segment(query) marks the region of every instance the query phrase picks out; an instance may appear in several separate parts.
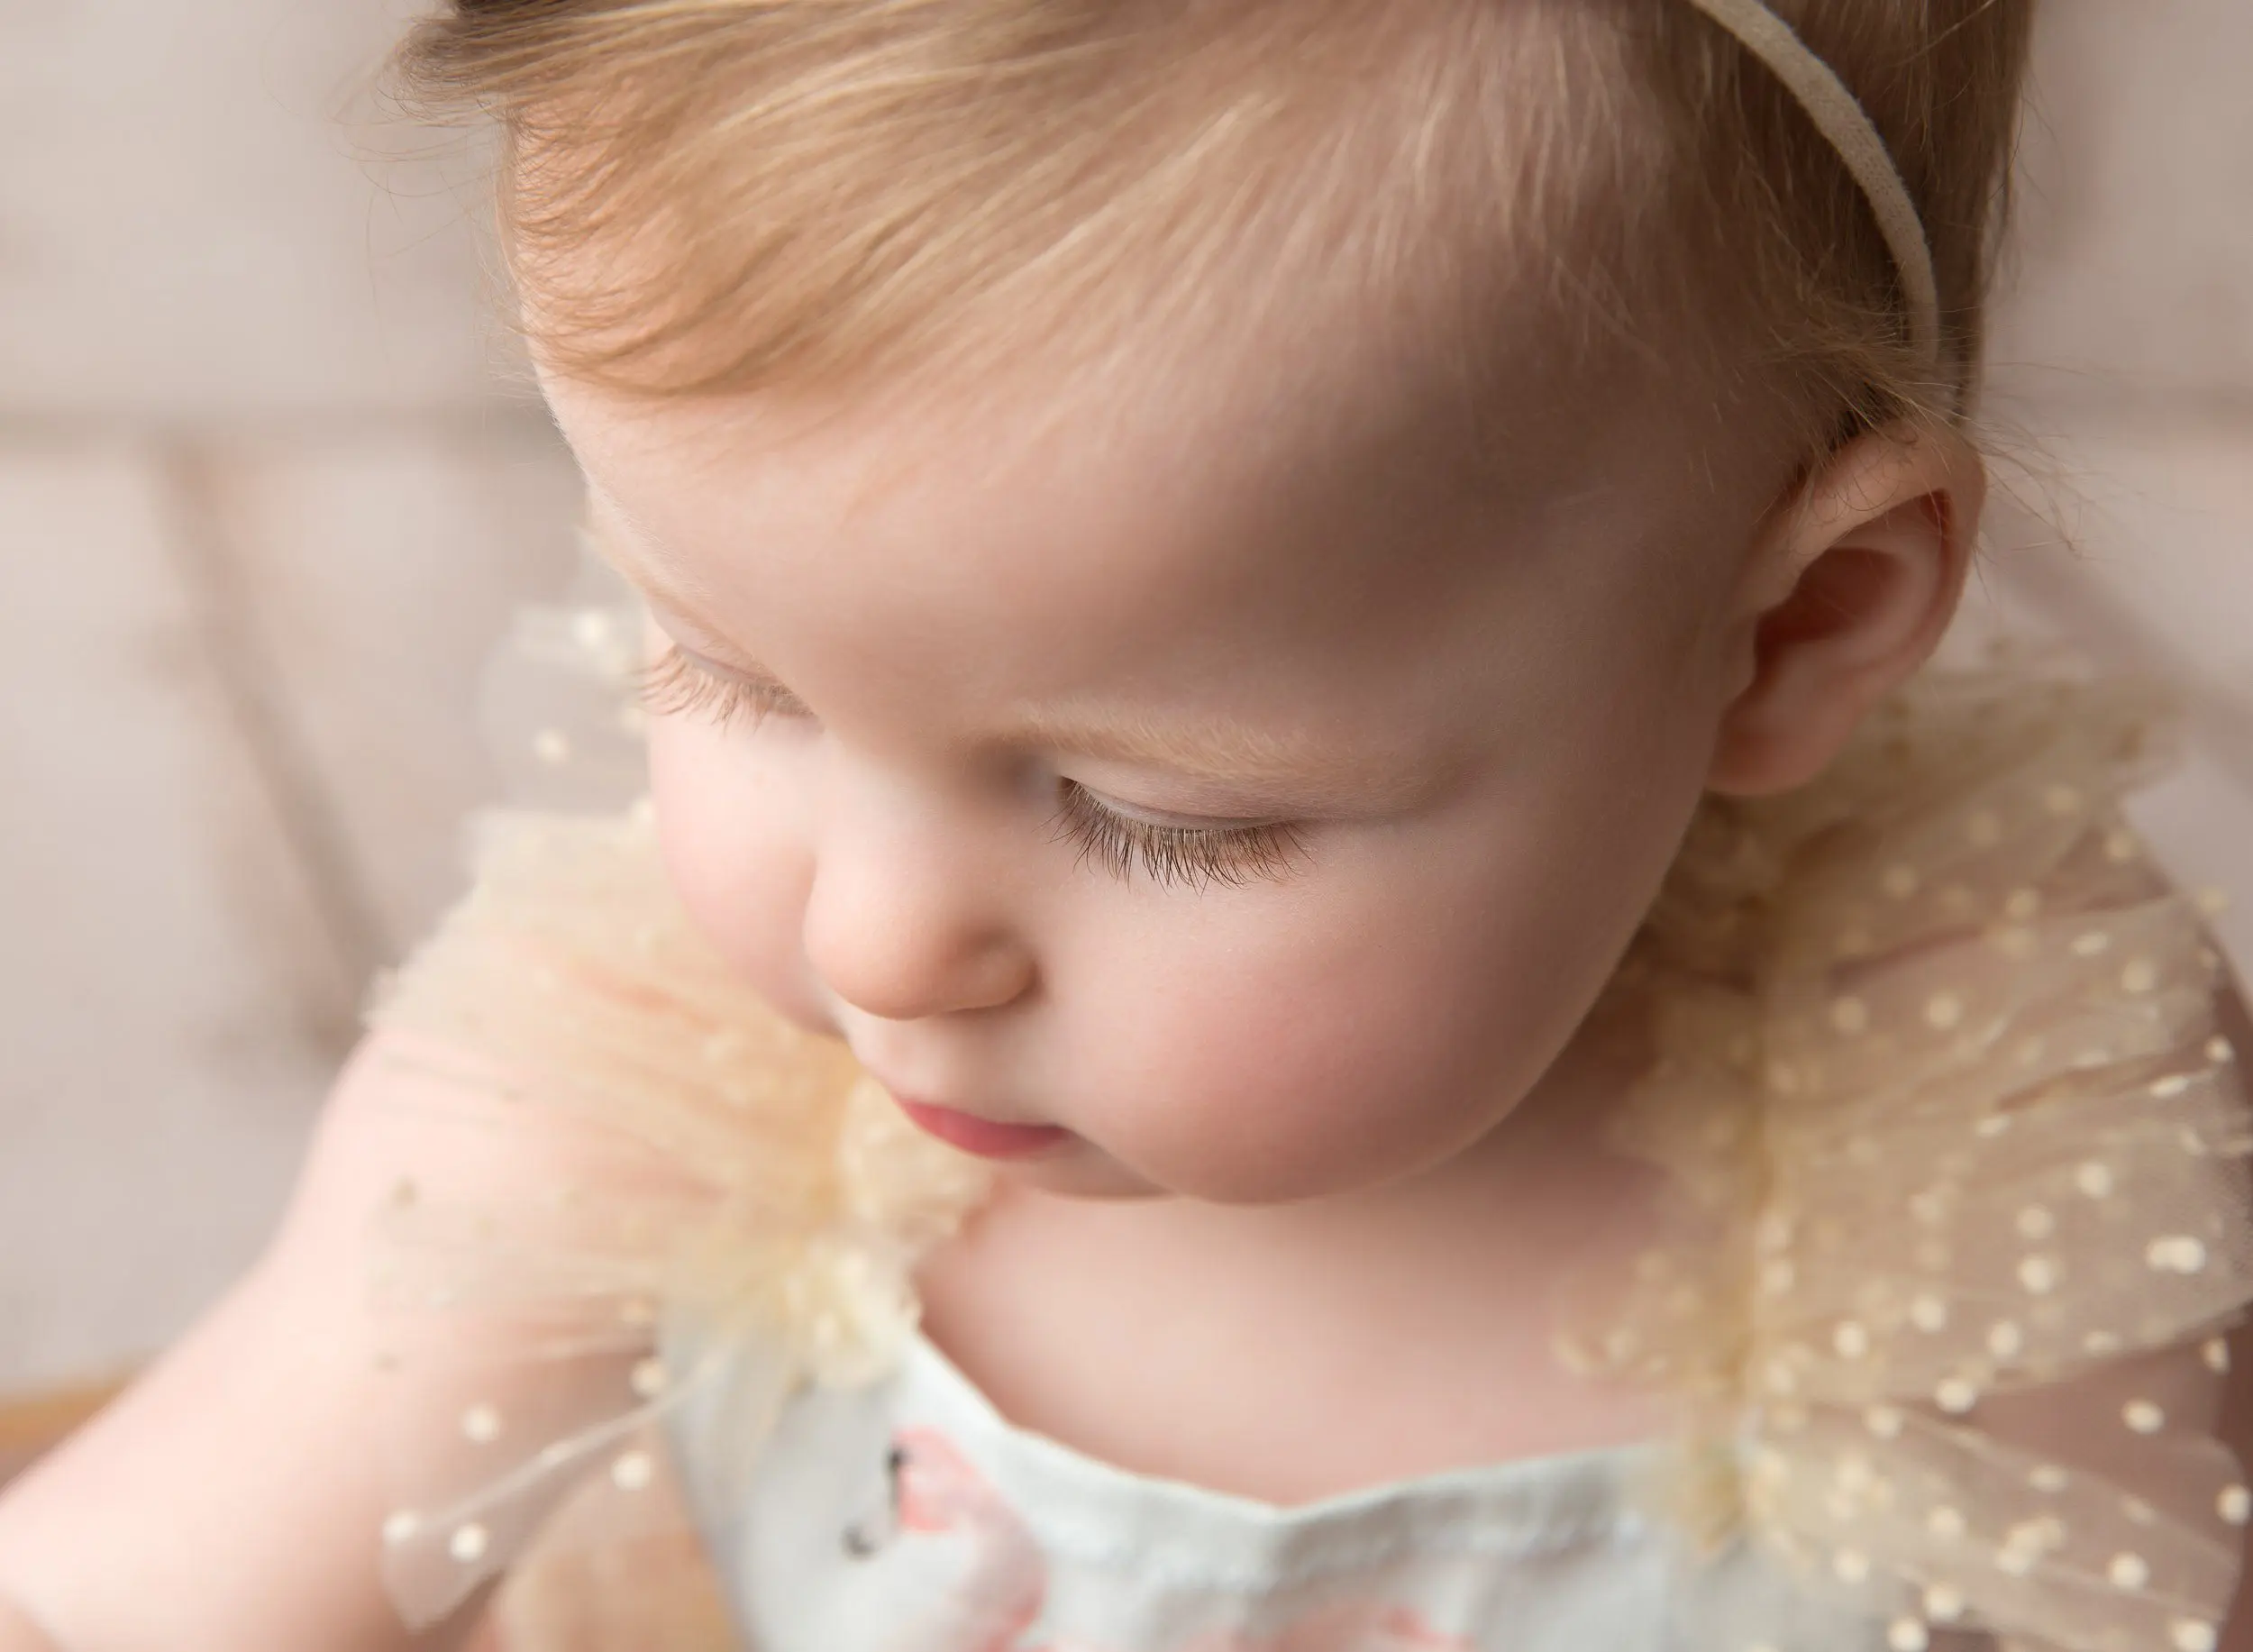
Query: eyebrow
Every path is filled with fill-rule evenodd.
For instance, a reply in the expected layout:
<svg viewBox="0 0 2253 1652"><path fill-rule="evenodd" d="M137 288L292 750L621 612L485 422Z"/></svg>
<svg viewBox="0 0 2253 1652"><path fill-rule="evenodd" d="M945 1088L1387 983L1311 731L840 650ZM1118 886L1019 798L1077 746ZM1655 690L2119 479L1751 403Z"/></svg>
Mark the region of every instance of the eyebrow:
<svg viewBox="0 0 2253 1652"><path fill-rule="evenodd" d="M1410 781L1405 775L1375 773L1364 756L1328 741L1252 728L1230 719L1160 720L1140 711L1119 712L1090 706L1080 716L1027 707L1000 739L1106 762L1152 767L1222 785L1262 785L1313 789L1358 803L1399 802L1421 795L1443 777L1428 774ZM597 554L656 607L717 641L725 641L634 547L589 521L588 536ZM730 657L711 662L764 691L794 694L778 677L730 644Z"/></svg>

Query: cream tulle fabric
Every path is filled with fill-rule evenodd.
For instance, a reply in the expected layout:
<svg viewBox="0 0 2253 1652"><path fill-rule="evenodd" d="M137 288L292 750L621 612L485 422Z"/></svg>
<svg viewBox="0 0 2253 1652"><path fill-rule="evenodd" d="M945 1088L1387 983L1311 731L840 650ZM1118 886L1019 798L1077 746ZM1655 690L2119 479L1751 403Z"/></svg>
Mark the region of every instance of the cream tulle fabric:
<svg viewBox="0 0 2253 1652"><path fill-rule="evenodd" d="M2163 762L2156 709L2134 694L2029 664L1924 680L1888 707L1823 780L1786 799L1704 810L1623 977L1654 992L1659 1059L1619 1119L1623 1145L1664 1168L1677 1199L1669 1238L1614 1286L1591 1282L1589 1326L1568 1352L1595 1375L1660 1385L1683 1401L1682 1447L1666 1507L1707 1543L1742 1536L1871 1616L1907 1652L1947 1629L1987 1629L2017 1652L2200 1652L2217 1644L2249 1497L2203 1413L2225 1356L2218 1335L2253 1294L2245 1111L2234 1057L2213 1019L2220 970L2192 903L2164 886L2116 814L2117 796ZM725 1625L655 1567L689 1546L653 1428L711 1376L656 1356L668 1320L725 1326L763 1375L731 1395L738 1432L700 1482L747 1473L777 1410L801 1383L858 1383L891 1366L915 1321L912 1264L983 1196L983 1168L915 1134L835 1045L791 1031L739 984L688 926L664 885L645 808L602 816L517 815L487 822L477 890L380 999L371 1018L442 1093L451 1127L533 1143L556 1171L513 1203L459 1203L435 1186L406 1186L383 1215L381 1301L397 1364L460 1393L449 1438L401 1442L402 1504L385 1529L386 1573L403 1613L418 1624L441 1617L533 1546L577 1559L582 1589L529 1596L510 1646L726 1647ZM598 804L631 776L633 616L597 594L570 614L528 616L495 691L503 703L579 711L517 732L534 778ZM1745 1634L1716 1629L1698 1652L1827 1652ZM533 1609L578 1600L570 1634L543 1638ZM634 1542L654 1556L593 1585L583 1579Z"/></svg>
<svg viewBox="0 0 2253 1652"><path fill-rule="evenodd" d="M387 1576L411 1622L434 1620L519 1554L563 1492L597 1467L611 1509L576 1516L588 1529L651 1535L663 1456L652 1427L696 1397L709 1372L667 1369L654 1349L669 1319L731 1327L774 1351L773 1403L799 1382L861 1383L888 1368L917 1319L908 1273L918 1248L946 1232L985 1191L984 1168L917 1133L834 1043L795 1032L726 972L669 899L644 815L607 822L522 817L488 822L479 887L373 1012L376 1027L416 1035L415 1052L395 1057L460 1097L444 1126L524 1140L558 1167L556 1180L511 1203L463 1207L412 1183L383 1211L379 1294L397 1364L426 1385L458 1346L479 1352L443 1378L459 1388L458 1428L447 1441L401 1443L410 1497L387 1532ZM745 1415L742 1465L748 1469L769 1417Z"/></svg>
<svg viewBox="0 0 2253 1652"><path fill-rule="evenodd" d="M2209 1435L2183 1367L2226 1368L2219 1331L2253 1294L2245 1107L2234 1054L2214 1019L2222 977L2193 903L2158 881L2113 806L2159 759L2154 708L2131 693L2008 670L1923 681L1892 703L1820 783L1768 805L1710 808L1699 820L1640 949L1657 990L1659 1061L1619 1120L1620 1140L1669 1172L1680 1205L1675 1243L1646 1254L1614 1319L1573 1346L1585 1365L1671 1387L1693 1418L1678 1507L1695 1525L1746 1532L1801 1567L1810 1587L1849 1597L1892 1623L1894 1645L1922 1647L1935 1625L1985 1625L2020 1647L2102 1652L2212 1648L2232 1592L2248 1499L2231 1456ZM2136 1359L2198 1338L2187 1360Z"/></svg>
<svg viewBox="0 0 2253 1652"><path fill-rule="evenodd" d="M434 1622L533 1551L538 1583L503 1599L512 1650L733 1647L716 1601L695 1575L695 1546L661 1446L661 1425L713 1379L710 1368L668 1370L655 1349L668 1318L733 1326L772 1353L771 1403L801 1382L859 1382L888 1367L917 1319L908 1277L916 1254L983 1196L985 1168L915 1132L835 1042L798 1033L737 981L687 923L663 879L646 806L629 802L643 780L633 681L640 655L640 610L591 556L570 607L524 611L488 675L488 730L515 793L545 807L480 820L475 889L405 970L379 990L368 1018L428 1103L434 1173L403 1185L378 1218L375 1299L396 1383L454 1394L451 1427L433 1435L426 1404L399 1418L392 1454L400 1500L383 1533L386 1582L409 1623ZM554 1168L502 1203L484 1182L470 1199L448 1195L449 1136L477 1148L523 1142ZM738 1467L748 1472L771 1416L746 1412Z"/></svg>

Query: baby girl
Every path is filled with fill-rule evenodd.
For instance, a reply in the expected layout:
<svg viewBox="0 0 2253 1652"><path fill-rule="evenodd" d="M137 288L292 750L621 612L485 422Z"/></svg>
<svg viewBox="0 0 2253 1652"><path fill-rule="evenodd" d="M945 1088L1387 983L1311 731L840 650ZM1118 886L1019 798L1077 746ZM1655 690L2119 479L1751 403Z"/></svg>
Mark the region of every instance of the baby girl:
<svg viewBox="0 0 2253 1652"><path fill-rule="evenodd" d="M634 590L557 628L597 680L643 644L648 806L491 824L477 894L380 999L269 1254L121 1403L0 1501L0 1647L89 1652L611 1645L898 1652L1843 1651L2201 1652L2253 1645L2228 1623L2248 1495L2216 1432L2230 1329L2253 1289L2230 1001L2194 909L2149 867L2114 805L2165 753L2156 707L2049 664L1925 672L1972 566L1984 480L1969 409L2031 7L2025 0L458 0L412 35L400 68L424 97L498 119L506 244L544 393L587 477L589 539Z"/></svg>

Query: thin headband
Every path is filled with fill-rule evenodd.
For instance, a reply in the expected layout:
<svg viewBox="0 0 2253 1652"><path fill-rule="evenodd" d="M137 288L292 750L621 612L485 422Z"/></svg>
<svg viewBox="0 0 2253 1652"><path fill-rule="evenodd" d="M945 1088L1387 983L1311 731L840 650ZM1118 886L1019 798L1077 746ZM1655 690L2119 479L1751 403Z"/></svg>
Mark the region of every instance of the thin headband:
<svg viewBox="0 0 2253 1652"><path fill-rule="evenodd" d="M1895 266L1906 302L1911 345L1929 365L1938 368L1942 350L1938 283L1930 251L1919 212L1884 141L1848 87L1763 0L1688 0L1692 6L1733 35L1783 84L1840 157L1866 196Z"/></svg>

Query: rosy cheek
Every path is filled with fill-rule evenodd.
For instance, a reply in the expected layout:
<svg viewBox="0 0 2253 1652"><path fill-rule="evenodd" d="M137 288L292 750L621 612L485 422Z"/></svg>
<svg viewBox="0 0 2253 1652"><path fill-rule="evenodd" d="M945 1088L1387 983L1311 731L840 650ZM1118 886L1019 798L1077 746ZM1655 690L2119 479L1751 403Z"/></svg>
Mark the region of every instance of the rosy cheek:
<svg viewBox="0 0 2253 1652"><path fill-rule="evenodd" d="M1435 844L1409 865L1373 864L1366 878L1343 879L1287 913L1247 904L1236 922L1201 926L1192 938L1167 922L1124 945L1118 936L1088 967L1107 975L1105 998L1136 1007L1119 1026L1099 1019L1075 1027L1077 1047L1104 1053L1088 1127L1131 1164L1162 1184L1230 1201L1309 1196L1364 1185L1428 1166L1467 1146L1527 1096L1571 1037L1611 972L1617 934L1591 916L1585 897L1565 897L1534 850L1498 853L1491 827L1465 844Z"/></svg>
<svg viewBox="0 0 2253 1652"><path fill-rule="evenodd" d="M1467 1027L1446 1000L1465 991L1460 971L1432 950L1409 944L1324 950L1318 945L1234 947L1226 975L1183 981L1177 966L1167 987L1145 999L1120 1058L1128 1082L1107 1088L1103 1118L1089 1122L1123 1156L1154 1180L1181 1191L1227 1201L1270 1200L1338 1191L1407 1172L1453 1152L1493 1120L1519 1074L1506 1072L1491 1018Z"/></svg>
<svg viewBox="0 0 2253 1652"><path fill-rule="evenodd" d="M814 1030L836 1031L806 971L801 944L802 920L812 863L789 808L778 807L770 777L727 739L684 718L656 721L650 739L650 771L662 856L670 881L693 922L751 987L784 1016Z"/></svg>

